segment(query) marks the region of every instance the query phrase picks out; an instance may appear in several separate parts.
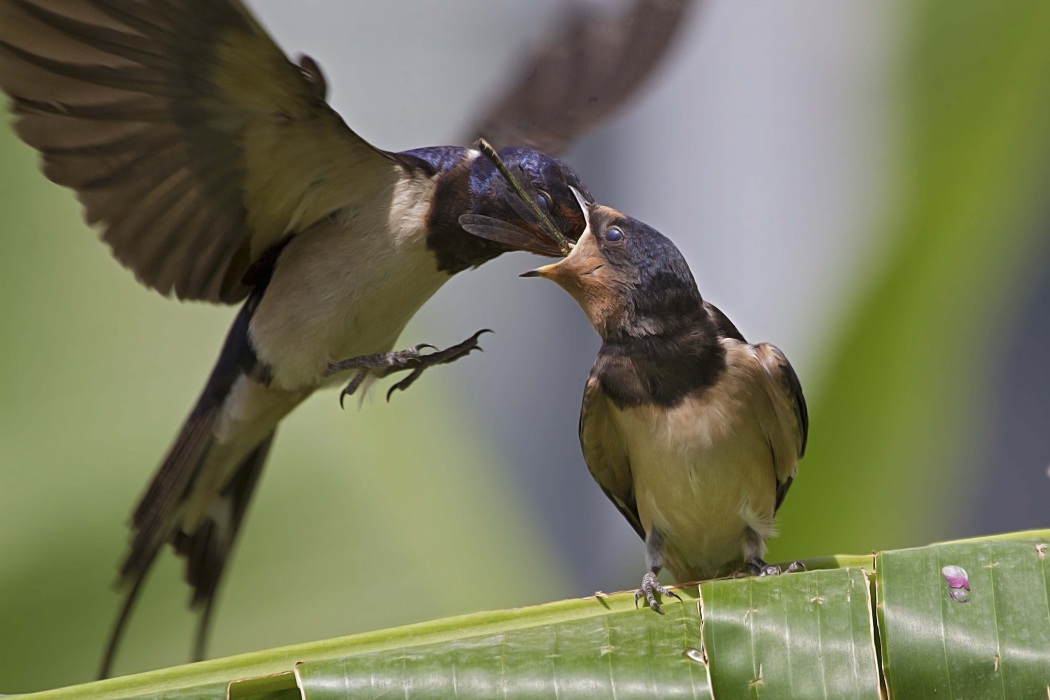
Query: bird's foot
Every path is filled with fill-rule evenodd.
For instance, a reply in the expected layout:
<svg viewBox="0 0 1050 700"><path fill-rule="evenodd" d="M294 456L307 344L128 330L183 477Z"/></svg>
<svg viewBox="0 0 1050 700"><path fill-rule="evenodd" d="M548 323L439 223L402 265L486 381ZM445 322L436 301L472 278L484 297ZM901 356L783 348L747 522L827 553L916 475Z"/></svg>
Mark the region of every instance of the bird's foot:
<svg viewBox="0 0 1050 700"><path fill-rule="evenodd" d="M467 355L474 350L481 350L477 339L484 333L493 331L489 329L482 329L463 342L440 351L432 345L424 343L408 349L386 353L359 356L330 364L327 372L328 376L351 369L359 370L339 395L341 407L346 396L353 395L370 372L385 377L396 372L409 371L409 375L392 386L388 391L386 397L388 401L395 390L403 391L416 381L425 369L433 366L450 363ZM423 350L434 350L425 355Z"/></svg>
<svg viewBox="0 0 1050 700"><path fill-rule="evenodd" d="M772 576L779 575L783 573L793 573L805 570L805 566L800 562L796 561L789 564L786 568L782 569L780 566L768 564L758 557L754 557L746 561L745 566L752 575L757 576Z"/></svg>
<svg viewBox="0 0 1050 700"><path fill-rule="evenodd" d="M657 602L655 595L657 593L675 598L681 601L681 597L672 590L659 584L656 574L651 571L644 575L641 587L634 594L636 608L640 599L645 598L650 608L657 613L664 614L662 606Z"/></svg>

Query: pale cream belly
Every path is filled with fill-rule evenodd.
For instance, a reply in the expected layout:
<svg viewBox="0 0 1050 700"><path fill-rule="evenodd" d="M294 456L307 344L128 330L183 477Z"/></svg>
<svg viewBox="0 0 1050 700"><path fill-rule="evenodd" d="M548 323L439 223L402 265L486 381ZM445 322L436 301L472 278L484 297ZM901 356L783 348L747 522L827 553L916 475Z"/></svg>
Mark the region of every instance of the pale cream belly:
<svg viewBox="0 0 1050 700"><path fill-rule="evenodd" d="M698 403L688 402L668 412L647 408L618 410L617 423L629 456L639 516L647 534L654 527L663 535L665 564L677 581L689 581L729 574L741 568L745 552L745 536L749 528L758 532L763 540L771 532L775 507L776 482L771 453L757 418L742 411L743 402L723 402L717 414Z"/></svg>
<svg viewBox="0 0 1050 700"><path fill-rule="evenodd" d="M364 229L367 233L349 235L346 230L335 227L330 231L315 231L298 246L294 240L284 254L250 327L259 358L272 369L272 387L294 392L347 381L349 373L326 378L328 364L353 357L391 351L411 317L451 276L437 269L433 255L424 245L422 231L415 237L396 238L384 231Z"/></svg>

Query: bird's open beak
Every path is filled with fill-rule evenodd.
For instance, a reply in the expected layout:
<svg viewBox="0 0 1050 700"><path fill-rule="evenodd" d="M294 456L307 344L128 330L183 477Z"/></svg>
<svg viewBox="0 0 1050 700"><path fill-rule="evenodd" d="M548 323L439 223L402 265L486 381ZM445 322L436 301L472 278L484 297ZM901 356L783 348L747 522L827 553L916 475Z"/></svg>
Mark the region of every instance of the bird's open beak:
<svg viewBox="0 0 1050 700"><path fill-rule="evenodd" d="M568 256L559 261L521 274L520 277L541 277L549 279L565 286L565 283L577 278L592 274L603 267L605 262L594 236L588 228L581 237Z"/></svg>
<svg viewBox="0 0 1050 700"><path fill-rule="evenodd" d="M560 262L543 266L520 274L519 276L524 278L529 277L549 277L553 268L557 267L561 264Z"/></svg>

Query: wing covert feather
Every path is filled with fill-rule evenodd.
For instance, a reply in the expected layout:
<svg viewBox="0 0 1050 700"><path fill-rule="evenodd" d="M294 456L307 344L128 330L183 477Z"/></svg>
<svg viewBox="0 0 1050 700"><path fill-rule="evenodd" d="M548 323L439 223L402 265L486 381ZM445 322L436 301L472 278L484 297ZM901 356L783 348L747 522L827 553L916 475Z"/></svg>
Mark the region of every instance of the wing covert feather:
<svg viewBox="0 0 1050 700"><path fill-rule="evenodd" d="M753 346L765 374L765 388L772 404L777 425L766 426L766 431L774 448L777 489L776 508L781 505L797 471L798 463L805 453L808 434L808 410L798 377L785 355L776 347L766 342Z"/></svg>
<svg viewBox="0 0 1050 700"><path fill-rule="evenodd" d="M77 192L89 223L97 224L116 257L152 289L181 298L233 303L246 297L245 272L272 246L340 208L351 206L393 183L398 168L392 159L357 136L324 101L323 88L306 67L294 66L238 0L175 0L165 3L143 3L136 0L0 0L0 86L12 99L18 136L41 153L46 177Z"/></svg>
<svg viewBox="0 0 1050 700"><path fill-rule="evenodd" d="M584 393L579 426L579 436L585 462L592 476L606 495L620 511L638 534L644 541L645 533L640 521L634 494L633 479L625 446L610 417L609 404L599 381L592 373L587 382Z"/></svg>

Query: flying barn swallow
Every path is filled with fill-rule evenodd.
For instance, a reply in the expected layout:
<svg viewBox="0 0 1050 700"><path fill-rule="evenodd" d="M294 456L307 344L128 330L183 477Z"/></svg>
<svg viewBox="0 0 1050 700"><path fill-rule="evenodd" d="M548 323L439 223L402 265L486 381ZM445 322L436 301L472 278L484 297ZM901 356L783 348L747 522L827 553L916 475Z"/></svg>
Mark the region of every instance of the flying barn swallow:
<svg viewBox="0 0 1050 700"><path fill-rule="evenodd" d="M763 562L766 540L774 531L774 517L795 477L808 440L808 413L798 377L782 351L767 343L749 344L725 314L702 298L686 261L671 241L647 225L605 206L591 205L583 194L578 197L589 223L571 253L561 261L524 274L554 280L577 301L603 342L585 387L578 432L585 461L595 480L645 542L647 569L635 601L644 596L653 610L662 611L654 594L677 595L657 582L661 569L668 568L677 582L707 579L744 569L756 575L779 574L781 569Z"/></svg>
<svg viewBox="0 0 1050 700"><path fill-rule="evenodd" d="M107 675L124 626L148 571L166 543L186 558L193 605L201 611L194 657L202 658L211 612L223 571L280 421L318 388L347 383L347 391L398 370L412 373L393 388L406 388L424 368L459 358L476 347L477 335L443 352L391 351L408 320L452 275L491 260L510 248L466 233L458 221L465 214L519 223L504 177L475 149L447 146L388 153L354 133L326 102L326 82L318 65L307 56L292 64L239 0L0 0L0 87L11 98L18 136L41 153L45 176L76 191L88 222L97 226L116 258L152 290L181 299L241 306L198 401L133 512L131 544L120 567L120 584L127 593L105 655L101 675ZM573 171L554 156L531 148L508 147L499 154L520 175L556 225L574 239L585 226L570 189L587 191ZM529 112L529 122L509 130L527 144L558 149L602 114L593 105L617 106L640 82L633 72L626 80L609 79L591 91L585 120ZM688 3L647 0L638 7L658 5L640 61L651 68L663 52ZM588 41L615 37L589 27ZM604 48L627 61L611 39ZM576 84L575 95L590 89Z"/></svg>

